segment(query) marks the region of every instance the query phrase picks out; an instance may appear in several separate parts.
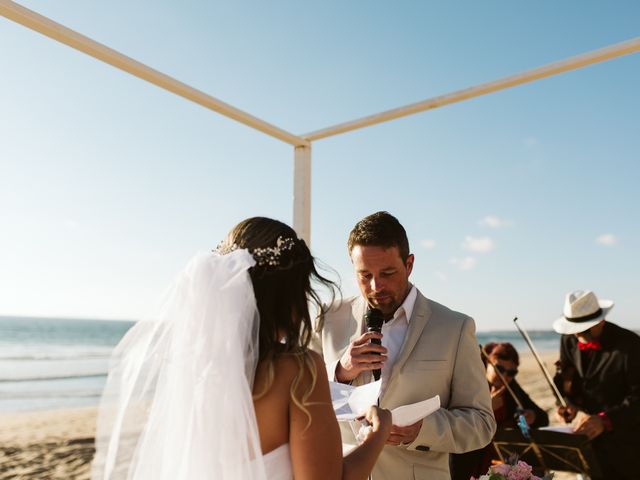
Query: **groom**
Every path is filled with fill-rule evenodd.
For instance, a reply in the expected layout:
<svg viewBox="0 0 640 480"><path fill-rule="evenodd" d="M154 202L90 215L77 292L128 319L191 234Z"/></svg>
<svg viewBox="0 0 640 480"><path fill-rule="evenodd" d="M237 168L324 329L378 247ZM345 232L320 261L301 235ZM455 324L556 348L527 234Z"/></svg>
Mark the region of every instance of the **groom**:
<svg viewBox="0 0 640 480"><path fill-rule="evenodd" d="M373 381L373 370L381 369L381 384L380 407L391 409L439 395L443 407L426 418L408 427L394 426L390 437L372 473L373 480L392 479L449 479L449 453L460 453L481 448L489 443L496 429L489 393L475 335L475 326L472 319L424 297L409 281L414 261L405 231L396 218L386 212L378 212L360 220L349 235L348 248L361 294L334 305L324 317L314 340L314 348L323 354L330 380L359 385ZM385 320L381 334L367 332L363 318L368 308L381 310ZM347 424L341 424L343 443L356 444L355 438ZM382 346L370 342L372 338L382 338Z"/></svg>

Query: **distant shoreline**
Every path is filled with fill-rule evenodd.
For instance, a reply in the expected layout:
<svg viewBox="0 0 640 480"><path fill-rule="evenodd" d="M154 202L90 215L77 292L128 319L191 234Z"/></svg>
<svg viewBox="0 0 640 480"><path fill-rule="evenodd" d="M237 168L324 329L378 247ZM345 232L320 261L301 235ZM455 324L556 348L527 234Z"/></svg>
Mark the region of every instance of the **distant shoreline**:
<svg viewBox="0 0 640 480"><path fill-rule="evenodd" d="M134 323L140 320L122 319L101 318L85 317L72 317L38 316L16 315L4 315L0 315L0 320L34 320L57 321L61 320L80 321L89 321L112 322L125 322Z"/></svg>

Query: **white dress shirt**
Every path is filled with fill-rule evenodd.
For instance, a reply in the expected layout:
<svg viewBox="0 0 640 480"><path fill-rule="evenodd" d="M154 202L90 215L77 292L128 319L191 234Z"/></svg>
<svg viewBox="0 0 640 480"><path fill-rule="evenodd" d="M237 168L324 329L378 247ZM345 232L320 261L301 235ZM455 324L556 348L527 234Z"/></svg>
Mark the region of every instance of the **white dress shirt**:
<svg viewBox="0 0 640 480"><path fill-rule="evenodd" d="M383 335L382 341L382 345L388 348L387 359L381 372L381 391L380 396L384 393L396 359L402 348L408 328L409 323L414 307L417 296L417 289L412 285L410 291L400 307L394 313L393 317L388 321L384 323L381 330Z"/></svg>

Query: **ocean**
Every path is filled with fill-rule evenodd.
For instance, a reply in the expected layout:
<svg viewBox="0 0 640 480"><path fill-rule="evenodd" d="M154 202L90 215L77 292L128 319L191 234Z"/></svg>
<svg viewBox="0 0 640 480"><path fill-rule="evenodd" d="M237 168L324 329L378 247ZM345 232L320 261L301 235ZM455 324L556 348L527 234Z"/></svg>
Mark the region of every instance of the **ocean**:
<svg viewBox="0 0 640 480"><path fill-rule="evenodd" d="M67 319L0 317L0 413L67 408L97 405L107 377L108 363L112 350L134 322Z"/></svg>
<svg viewBox="0 0 640 480"><path fill-rule="evenodd" d="M94 320L12 317L0 317L0 413L68 408L97 405L107 377L108 363L111 352L134 322ZM490 341L511 342L519 352L529 352L528 348L518 332L514 331L477 332L478 341L482 344ZM560 336L551 331L533 331L528 333L539 352L558 351Z"/></svg>

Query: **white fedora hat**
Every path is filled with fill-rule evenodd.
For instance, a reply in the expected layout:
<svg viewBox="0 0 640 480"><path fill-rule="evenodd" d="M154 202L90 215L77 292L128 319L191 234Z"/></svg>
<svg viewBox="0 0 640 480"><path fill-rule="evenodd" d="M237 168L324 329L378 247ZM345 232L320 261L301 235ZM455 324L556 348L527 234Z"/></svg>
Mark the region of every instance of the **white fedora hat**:
<svg viewBox="0 0 640 480"><path fill-rule="evenodd" d="M553 324L553 328L557 333L564 334L575 334L585 331L594 326L604 319L609 312L614 307L614 302L610 300L598 300L594 293L590 291L577 290L566 295L563 312L563 316L557 319Z"/></svg>

